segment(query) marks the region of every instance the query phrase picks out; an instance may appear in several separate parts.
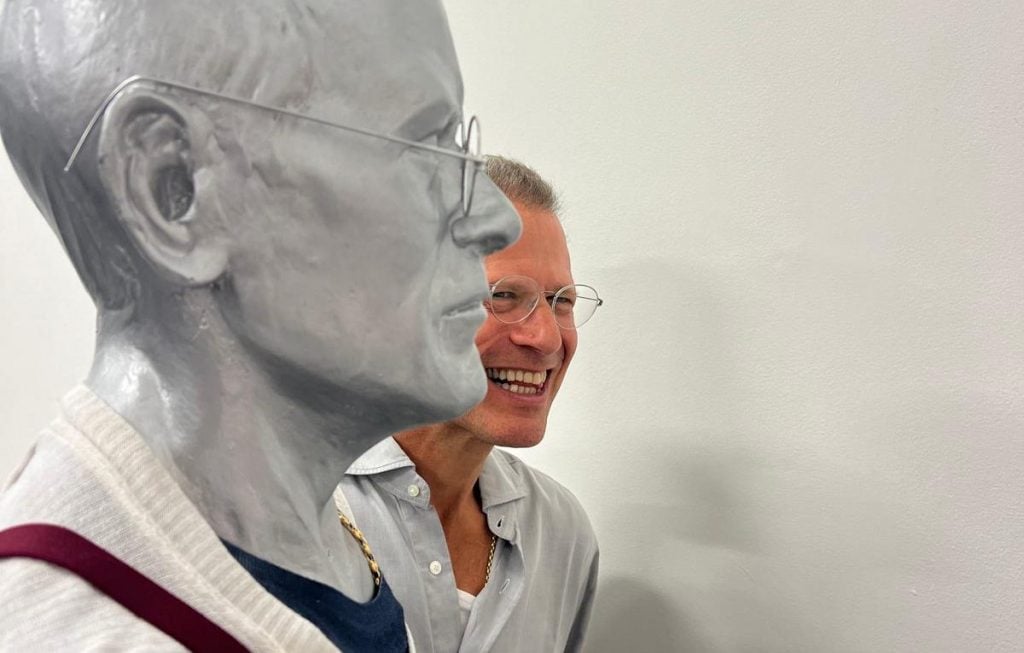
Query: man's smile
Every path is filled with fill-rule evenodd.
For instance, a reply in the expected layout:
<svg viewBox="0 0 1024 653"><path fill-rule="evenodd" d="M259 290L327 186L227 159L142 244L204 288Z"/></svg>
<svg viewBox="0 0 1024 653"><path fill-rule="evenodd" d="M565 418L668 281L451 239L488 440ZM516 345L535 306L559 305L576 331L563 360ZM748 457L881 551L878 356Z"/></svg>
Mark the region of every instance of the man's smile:
<svg viewBox="0 0 1024 653"><path fill-rule="evenodd" d="M532 395L543 394L549 370L536 371L512 368L486 368L486 373L490 381L507 391L517 394Z"/></svg>

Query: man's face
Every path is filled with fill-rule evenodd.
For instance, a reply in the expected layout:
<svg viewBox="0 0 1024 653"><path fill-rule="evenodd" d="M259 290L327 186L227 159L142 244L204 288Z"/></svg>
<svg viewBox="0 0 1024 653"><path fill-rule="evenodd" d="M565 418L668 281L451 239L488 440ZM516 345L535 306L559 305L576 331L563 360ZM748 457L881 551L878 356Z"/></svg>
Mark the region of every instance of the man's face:
<svg viewBox="0 0 1024 653"><path fill-rule="evenodd" d="M360 413L388 428L451 418L481 399L487 384L472 340L485 315L480 302L488 291L480 256L515 239L520 226L512 208L483 173L478 175L472 215L461 219L461 160L291 118L268 116L241 132L249 169L238 190L241 215L234 234L226 301L229 323L282 388L300 398L323 401L326 396L354 415ZM452 149L461 111L461 79L443 11L435 3L367 2L358 33L330 25L343 22L331 3L323 3L317 20L326 38L312 44L314 89L300 111L312 116Z"/></svg>
<svg viewBox="0 0 1024 653"><path fill-rule="evenodd" d="M548 414L577 346L577 331L558 328L548 304L542 300L526 320L513 324L505 324L490 315L477 334L476 343L489 378L486 399L454 422L481 440L500 446L525 447L536 445L543 438ZM488 280L493 283L508 275L519 275L533 278L544 291L556 291L573 282L568 251L563 230L555 214L516 203L516 208L523 220L523 232L519 241L506 249L491 255L485 261ZM499 379L519 372L532 374L532 384L524 379L515 385L537 388L536 394L522 394L502 386L511 382Z"/></svg>

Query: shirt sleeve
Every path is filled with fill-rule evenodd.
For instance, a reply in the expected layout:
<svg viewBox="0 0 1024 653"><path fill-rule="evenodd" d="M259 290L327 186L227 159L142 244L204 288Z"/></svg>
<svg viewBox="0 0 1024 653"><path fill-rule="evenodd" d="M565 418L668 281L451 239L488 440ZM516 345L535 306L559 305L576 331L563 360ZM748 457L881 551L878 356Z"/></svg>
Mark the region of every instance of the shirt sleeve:
<svg viewBox="0 0 1024 653"><path fill-rule="evenodd" d="M596 596L599 565L599 551L595 548L582 598L566 643L566 651L575 653L582 650L586 632L590 619L593 603Z"/></svg>

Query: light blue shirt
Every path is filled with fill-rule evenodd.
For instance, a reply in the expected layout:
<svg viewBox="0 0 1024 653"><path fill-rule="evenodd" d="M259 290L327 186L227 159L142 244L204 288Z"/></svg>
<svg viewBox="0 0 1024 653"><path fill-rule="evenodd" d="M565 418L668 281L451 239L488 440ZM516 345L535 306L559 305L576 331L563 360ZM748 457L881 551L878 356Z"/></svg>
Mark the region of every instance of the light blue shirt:
<svg viewBox="0 0 1024 653"><path fill-rule="evenodd" d="M340 485L397 598L401 602L418 651L433 653L508 652L539 653L580 650L596 590L599 548L592 528L578 500L557 482L503 450L495 449L486 461L478 483L489 528L498 538L490 580L476 599L463 634L456 585L441 523L430 503L430 488L416 472L413 463L393 438L387 438L354 462Z"/></svg>

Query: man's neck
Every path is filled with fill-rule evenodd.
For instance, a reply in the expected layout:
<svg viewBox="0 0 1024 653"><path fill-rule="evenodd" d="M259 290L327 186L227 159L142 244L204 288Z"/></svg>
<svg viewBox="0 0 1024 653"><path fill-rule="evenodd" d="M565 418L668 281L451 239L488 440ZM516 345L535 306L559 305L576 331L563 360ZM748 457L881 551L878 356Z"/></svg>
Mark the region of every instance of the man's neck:
<svg viewBox="0 0 1024 653"><path fill-rule="evenodd" d="M493 551L495 537L488 528L478 487L478 480L493 445L481 441L457 425L445 423L404 432L396 436L396 440L414 463L417 471L430 487L430 501L440 520L458 589L477 595L486 583L489 551Z"/></svg>
<svg viewBox="0 0 1024 653"><path fill-rule="evenodd" d="M493 448L491 444L482 442L460 427L451 423L442 423L405 431L395 436L396 441L414 463L417 471L430 488L431 503L444 525L460 516L473 510L481 513L482 509L474 490L487 458Z"/></svg>

